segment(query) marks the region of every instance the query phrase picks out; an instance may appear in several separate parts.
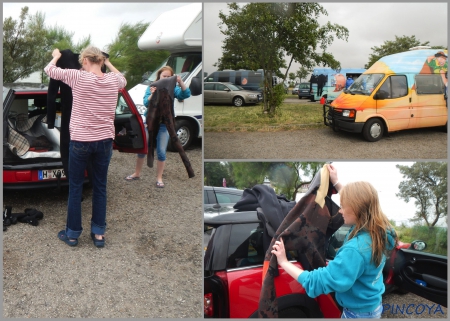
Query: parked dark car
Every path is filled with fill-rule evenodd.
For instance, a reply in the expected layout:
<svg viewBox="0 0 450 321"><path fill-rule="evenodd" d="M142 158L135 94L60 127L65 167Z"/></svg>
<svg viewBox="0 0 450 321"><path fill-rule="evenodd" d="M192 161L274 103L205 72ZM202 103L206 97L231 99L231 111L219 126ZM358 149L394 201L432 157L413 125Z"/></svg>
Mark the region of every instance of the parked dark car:
<svg viewBox="0 0 450 321"><path fill-rule="evenodd" d="M242 87L235 85L231 83L223 82L204 82L204 104L230 104L236 107L240 107L246 104L255 104L261 102L262 98L262 94L260 92L247 90L242 89Z"/></svg>
<svg viewBox="0 0 450 321"><path fill-rule="evenodd" d="M298 94L297 92L299 100L300 99L304 98L308 98L311 99L311 96L314 97L312 93L313 93L317 84L313 84L313 85L312 89L309 82L299 83Z"/></svg>
<svg viewBox="0 0 450 321"><path fill-rule="evenodd" d="M3 89L3 189L26 189L63 186L68 184L61 161L60 148L59 122L61 116L57 113L55 124L55 128L49 129L46 123L47 86L39 84L14 84L4 84ZM116 136L113 143L113 148L122 152L135 153L147 153L147 147L145 129L142 119L126 90L121 90L119 94L115 120ZM56 99L56 105L60 107L60 99L59 94ZM88 173L86 172L86 182L88 182Z"/></svg>
<svg viewBox="0 0 450 321"><path fill-rule="evenodd" d="M262 283L263 264L265 252L262 241L264 228L255 211L237 212L205 219L204 242L205 249L204 260L204 317L225 318L242 318L257 317L259 300ZM408 291L447 307L447 257L418 251L426 246L425 242L415 241L410 244L399 243L386 262L383 274L387 294L394 290ZM314 299L307 296L302 286L279 267L280 274L275 280L279 311L279 317L290 318L340 318L341 312L332 294L320 296ZM326 261L332 260L334 251L341 246L349 227L344 225L330 238ZM288 255L294 264L301 268L295 251L289 251Z"/></svg>

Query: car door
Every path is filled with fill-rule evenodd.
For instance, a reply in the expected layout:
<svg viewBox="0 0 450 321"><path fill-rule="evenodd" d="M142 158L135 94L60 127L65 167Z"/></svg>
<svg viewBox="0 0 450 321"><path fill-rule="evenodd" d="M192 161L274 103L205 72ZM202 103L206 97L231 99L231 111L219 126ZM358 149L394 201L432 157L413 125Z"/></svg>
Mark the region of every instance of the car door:
<svg viewBox="0 0 450 321"><path fill-rule="evenodd" d="M115 137L113 143L113 148L121 152L147 154L148 150L145 126L142 117L139 113L133 101L125 89L120 89L115 114L114 127L115 125Z"/></svg>
<svg viewBox="0 0 450 321"><path fill-rule="evenodd" d="M215 98L214 89L215 84L213 83L204 82L204 93L203 91L204 98L204 102L207 103L214 103L216 102Z"/></svg>
<svg viewBox="0 0 450 321"><path fill-rule="evenodd" d="M216 84L215 85L215 90L214 90L216 98L216 102L221 103L231 103L232 101L232 97L230 93L231 91L228 87L223 84L219 83L218 83Z"/></svg>
<svg viewBox="0 0 450 321"><path fill-rule="evenodd" d="M447 307L447 258L446 256L422 252L412 249L397 249L395 252L394 267L394 284L403 290L408 291L438 304Z"/></svg>

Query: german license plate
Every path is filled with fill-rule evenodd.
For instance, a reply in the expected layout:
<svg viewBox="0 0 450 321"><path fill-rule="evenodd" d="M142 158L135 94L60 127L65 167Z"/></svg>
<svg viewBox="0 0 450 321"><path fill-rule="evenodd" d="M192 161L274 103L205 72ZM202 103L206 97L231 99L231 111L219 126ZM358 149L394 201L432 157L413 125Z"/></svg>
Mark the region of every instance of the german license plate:
<svg viewBox="0 0 450 321"><path fill-rule="evenodd" d="M65 178L66 176L63 169L52 169L48 170L39 170L38 173L38 179L40 180L57 179L59 175L61 178Z"/></svg>

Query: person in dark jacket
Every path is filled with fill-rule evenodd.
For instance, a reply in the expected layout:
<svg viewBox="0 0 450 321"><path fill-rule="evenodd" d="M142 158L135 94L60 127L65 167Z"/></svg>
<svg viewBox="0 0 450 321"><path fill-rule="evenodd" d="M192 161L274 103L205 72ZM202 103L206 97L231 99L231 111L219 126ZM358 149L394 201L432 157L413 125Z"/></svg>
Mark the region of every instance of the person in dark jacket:
<svg viewBox="0 0 450 321"><path fill-rule="evenodd" d="M350 76L348 76L346 83L345 89L347 89L352 85L354 81L352 77Z"/></svg>

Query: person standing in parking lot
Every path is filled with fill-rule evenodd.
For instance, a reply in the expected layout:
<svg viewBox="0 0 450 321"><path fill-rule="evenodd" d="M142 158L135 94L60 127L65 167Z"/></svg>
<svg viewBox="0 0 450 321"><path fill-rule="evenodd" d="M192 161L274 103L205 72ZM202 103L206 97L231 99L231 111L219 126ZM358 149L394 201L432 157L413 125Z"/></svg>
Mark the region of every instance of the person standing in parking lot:
<svg viewBox="0 0 450 321"><path fill-rule="evenodd" d="M337 172L333 165L327 165L330 173L330 181L340 194L341 213L346 224L352 225L345 239L344 244L337 252L336 257L325 266L311 271L305 271L295 266L287 260L282 237L276 242L271 252L277 256L278 264L290 275L302 284L308 296L314 298L320 295L335 292L336 301L343 307L342 318L380 318L382 311L382 295L385 291L382 274L386 259L386 254L393 249L397 241L397 236L388 219L382 211L380 205L377 192L369 182L355 182L342 186L337 177Z"/></svg>
<svg viewBox="0 0 450 321"><path fill-rule="evenodd" d="M156 188L164 188L164 184L162 180L162 176L164 171L166 157L166 153L169 140L169 133L164 122L161 121L157 135L156 141L157 159L158 157L157 166ZM180 76L177 76L177 81L179 85L174 88L174 97L181 101L190 97L192 92L188 89ZM146 154L138 154L134 173L126 177L125 180L130 181L136 180L140 178L140 172L141 172ZM163 78L168 78L174 75L173 69L169 66L165 66L158 70L156 81ZM156 92L156 87L149 86L146 91L143 99L144 105L148 108L152 93ZM144 114L146 117L148 110ZM148 131L147 133L147 140L148 138Z"/></svg>
<svg viewBox="0 0 450 321"><path fill-rule="evenodd" d="M126 86L126 79L111 63L97 47L89 46L81 52L79 59L82 69L61 69L55 65L62 53L56 48L52 53L53 58L44 70L50 78L63 81L72 88L73 98L72 114L69 127L70 133L69 156L69 189L68 208L66 228L58 233L58 238L70 246L76 246L82 231L81 205L83 184L88 160L92 163L92 184L93 188L92 203L91 236L95 246L101 247L105 245L106 213L107 192L106 192L108 168L112 154L112 144L115 133L114 121L118 95L118 91ZM104 64L110 69L110 73L103 73L101 69Z"/></svg>

